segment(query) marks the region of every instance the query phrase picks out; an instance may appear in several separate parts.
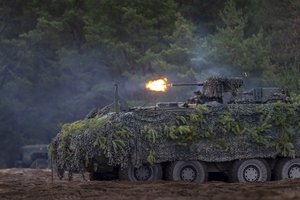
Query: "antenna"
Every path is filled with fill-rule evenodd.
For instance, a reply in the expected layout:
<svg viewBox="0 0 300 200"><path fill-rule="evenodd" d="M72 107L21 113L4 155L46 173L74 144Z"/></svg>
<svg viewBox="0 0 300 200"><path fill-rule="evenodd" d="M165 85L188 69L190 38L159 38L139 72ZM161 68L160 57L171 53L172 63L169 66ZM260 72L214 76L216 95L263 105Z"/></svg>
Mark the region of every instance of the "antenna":
<svg viewBox="0 0 300 200"><path fill-rule="evenodd" d="M116 113L119 113L120 109L119 104L119 98L118 89L118 85L116 82L115 87L114 102L114 109Z"/></svg>

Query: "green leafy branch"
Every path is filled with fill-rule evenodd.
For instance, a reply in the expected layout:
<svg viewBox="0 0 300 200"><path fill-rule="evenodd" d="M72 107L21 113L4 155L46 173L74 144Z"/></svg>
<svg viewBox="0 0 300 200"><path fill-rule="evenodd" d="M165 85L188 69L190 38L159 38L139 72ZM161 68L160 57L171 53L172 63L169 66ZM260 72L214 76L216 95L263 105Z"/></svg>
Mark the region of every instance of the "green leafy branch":
<svg viewBox="0 0 300 200"><path fill-rule="evenodd" d="M229 143L226 142L225 139L221 139L217 141L217 146L218 148L223 150L227 152L230 151L230 147Z"/></svg>
<svg viewBox="0 0 300 200"><path fill-rule="evenodd" d="M149 126L144 126L142 130L142 132L146 139L150 142L155 143L157 139L159 136L157 131L151 127Z"/></svg>
<svg viewBox="0 0 300 200"><path fill-rule="evenodd" d="M270 138L264 136L264 133L272 127L271 122L271 117L270 113L266 113L264 111L261 115L260 121L259 124L250 130L251 137L256 143L260 145L264 145L264 146L268 144Z"/></svg>
<svg viewBox="0 0 300 200"><path fill-rule="evenodd" d="M152 165L156 162L155 153L153 150L150 150L149 155L147 157L147 162L151 165Z"/></svg>
<svg viewBox="0 0 300 200"><path fill-rule="evenodd" d="M120 123L114 123L109 124L113 127L110 128L114 131L111 133L111 139L107 139L109 138L108 136L100 135L99 135L94 143L94 147L98 146L104 153L105 154L110 154L109 149L113 148L112 149L113 152L116 153L124 151L125 143L125 141L132 137L133 136L130 131L126 128Z"/></svg>
<svg viewBox="0 0 300 200"><path fill-rule="evenodd" d="M295 157L295 148L292 142L291 143L291 139L288 134L282 134L278 141L275 144L276 151L280 153L284 156Z"/></svg>
<svg viewBox="0 0 300 200"><path fill-rule="evenodd" d="M242 125L239 121L234 118L232 113L230 112L228 112L220 116L218 121L220 125L220 127L223 133L232 133L238 136L239 136L246 132L247 129L243 126Z"/></svg>

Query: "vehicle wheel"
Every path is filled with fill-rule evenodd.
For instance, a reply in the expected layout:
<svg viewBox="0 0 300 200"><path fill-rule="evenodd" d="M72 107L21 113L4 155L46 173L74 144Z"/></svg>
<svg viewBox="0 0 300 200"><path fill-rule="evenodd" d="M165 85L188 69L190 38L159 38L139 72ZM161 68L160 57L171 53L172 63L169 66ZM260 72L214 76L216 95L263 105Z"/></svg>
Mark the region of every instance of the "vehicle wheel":
<svg viewBox="0 0 300 200"><path fill-rule="evenodd" d="M130 165L125 169L120 169L119 172L119 176L120 180L139 181L150 181L161 180L162 178L162 168L160 164L155 164L151 166L145 164L141 166L137 168L136 168L131 165Z"/></svg>
<svg viewBox="0 0 300 200"><path fill-rule="evenodd" d="M176 161L167 166L166 172L166 176L167 180L171 180L176 181L180 180L184 181L202 183L206 181L208 176L206 164L204 162L194 161Z"/></svg>
<svg viewBox="0 0 300 200"><path fill-rule="evenodd" d="M45 159L37 159L33 161L30 166L31 169L44 169L48 168L48 161Z"/></svg>
<svg viewBox="0 0 300 200"><path fill-rule="evenodd" d="M261 159L249 159L247 160L238 160L233 163L230 174L230 181L233 182L262 182L269 181L271 175L270 168L268 164L265 160Z"/></svg>
<svg viewBox="0 0 300 200"><path fill-rule="evenodd" d="M276 164L274 170L274 179L277 180L285 179L289 178L293 179L298 178L300 178L300 158L291 159L287 158L286 158L279 160Z"/></svg>

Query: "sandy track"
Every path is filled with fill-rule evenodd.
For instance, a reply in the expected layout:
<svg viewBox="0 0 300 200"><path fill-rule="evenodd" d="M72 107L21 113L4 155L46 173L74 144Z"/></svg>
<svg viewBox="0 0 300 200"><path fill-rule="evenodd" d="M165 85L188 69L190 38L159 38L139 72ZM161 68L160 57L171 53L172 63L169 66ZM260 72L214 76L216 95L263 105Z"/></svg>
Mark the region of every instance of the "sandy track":
<svg viewBox="0 0 300 200"><path fill-rule="evenodd" d="M179 182L171 182L163 181L151 183L137 183L118 181L110 181L96 182L84 181L81 176L75 176L73 182L54 180L53 185L51 182L51 174L50 170L14 169L4 169L0 171L0 199L3 200L35 199L33 200L76 199L82 199L86 200L99 199L115 200L120 199L161 199L165 200L184 199L213 200L222 199L229 200L233 199L240 200L270 199L274 200L281 199L300 199L300 180L292 180L274 181L265 183L249 184L244 184L217 182L209 182L205 184L199 184Z"/></svg>

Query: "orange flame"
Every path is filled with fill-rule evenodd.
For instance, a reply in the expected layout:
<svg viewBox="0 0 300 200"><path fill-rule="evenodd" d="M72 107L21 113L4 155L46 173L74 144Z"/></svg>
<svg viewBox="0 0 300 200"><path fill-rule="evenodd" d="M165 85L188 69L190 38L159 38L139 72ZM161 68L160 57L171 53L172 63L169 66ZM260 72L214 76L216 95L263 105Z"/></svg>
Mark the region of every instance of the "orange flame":
<svg viewBox="0 0 300 200"><path fill-rule="evenodd" d="M163 92L167 90L167 86L168 86L167 82L167 78L161 78L163 79L153 80L152 80L147 83L146 83L145 87L150 90L155 91L161 91Z"/></svg>

